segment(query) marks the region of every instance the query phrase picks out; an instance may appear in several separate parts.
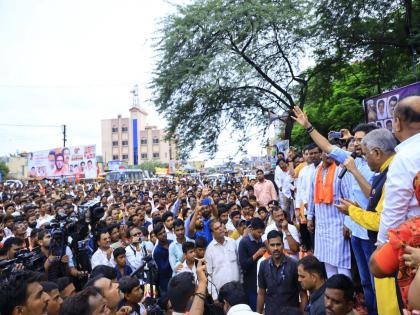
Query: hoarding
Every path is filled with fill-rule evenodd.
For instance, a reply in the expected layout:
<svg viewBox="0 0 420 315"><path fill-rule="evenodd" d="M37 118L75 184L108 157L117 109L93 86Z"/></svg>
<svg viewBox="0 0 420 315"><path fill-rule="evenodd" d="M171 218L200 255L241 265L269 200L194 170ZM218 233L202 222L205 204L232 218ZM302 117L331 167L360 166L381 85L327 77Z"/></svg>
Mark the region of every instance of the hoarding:
<svg viewBox="0 0 420 315"><path fill-rule="evenodd" d="M406 97L416 95L420 95L420 82L416 82L407 86L392 90L370 98L363 100L365 115L366 122L373 123L377 125L382 128L386 128L392 131L393 117L394 109L398 101Z"/></svg>
<svg viewBox="0 0 420 315"><path fill-rule="evenodd" d="M71 177L91 179L97 177L96 145L87 145L85 146L64 147L48 150L38 151L32 152L28 154L28 161L29 177L39 179L48 178Z"/></svg>

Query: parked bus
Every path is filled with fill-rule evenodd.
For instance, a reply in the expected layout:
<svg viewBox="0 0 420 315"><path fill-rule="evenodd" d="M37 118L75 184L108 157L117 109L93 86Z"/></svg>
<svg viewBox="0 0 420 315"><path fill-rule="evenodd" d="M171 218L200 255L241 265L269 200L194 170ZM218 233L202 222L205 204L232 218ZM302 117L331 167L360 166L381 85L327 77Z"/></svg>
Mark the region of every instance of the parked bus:
<svg viewBox="0 0 420 315"><path fill-rule="evenodd" d="M106 181L121 182L132 182L139 181L143 180L143 171L138 169L122 169L124 170L119 170L111 171L106 174Z"/></svg>

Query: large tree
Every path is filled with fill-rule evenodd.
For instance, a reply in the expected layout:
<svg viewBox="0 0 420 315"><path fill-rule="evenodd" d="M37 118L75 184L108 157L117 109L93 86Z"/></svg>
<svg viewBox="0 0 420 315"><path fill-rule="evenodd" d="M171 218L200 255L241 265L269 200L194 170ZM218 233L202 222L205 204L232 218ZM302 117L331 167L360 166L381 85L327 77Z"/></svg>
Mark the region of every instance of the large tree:
<svg viewBox="0 0 420 315"><path fill-rule="evenodd" d="M249 0L245 1L219 0L202 0L180 8L177 13L166 18L163 24L161 40L157 46L161 58L157 66L153 83L155 91L155 101L158 111L164 114L169 123L168 137L176 136L182 157L187 155L199 143L206 152L213 153L217 151L217 138L228 125L232 130L242 132L246 142L246 131L251 125L265 131L268 125L268 114L273 113L281 117L285 125L285 136L290 137L293 124L289 114L291 108L297 104L301 106L305 103L308 83L315 71L306 71L302 61L305 56L304 30L309 26L307 18L310 8L302 2L292 1Z"/></svg>
<svg viewBox="0 0 420 315"><path fill-rule="evenodd" d="M217 152L217 138L228 125L231 130L243 132L243 141L247 140L247 128L254 125L262 131L268 127L267 113L279 115L285 128L284 138L290 139L293 125L290 115L291 106L309 104L309 109L323 125L325 129L338 127L337 119L346 119L340 112L351 113L362 98L417 80L413 69L420 46L420 1L346 0L293 1L259 0L197 0L193 4L178 8L177 13L166 18L163 22L161 36L157 48L160 58L156 68L153 84L157 109L164 114L169 123L168 136L175 137L184 157L199 143L207 153ZM350 117L361 119L360 115L354 115Z"/></svg>

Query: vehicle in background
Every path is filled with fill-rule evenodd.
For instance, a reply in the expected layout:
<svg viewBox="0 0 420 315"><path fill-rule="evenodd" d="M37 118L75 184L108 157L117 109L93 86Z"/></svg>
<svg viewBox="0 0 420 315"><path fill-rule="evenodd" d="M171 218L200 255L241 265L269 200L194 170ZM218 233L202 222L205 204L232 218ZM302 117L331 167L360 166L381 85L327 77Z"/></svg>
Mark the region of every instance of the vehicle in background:
<svg viewBox="0 0 420 315"><path fill-rule="evenodd" d="M21 188L23 187L23 183L19 180L6 180L4 183L5 186L16 187Z"/></svg>
<svg viewBox="0 0 420 315"><path fill-rule="evenodd" d="M106 181L119 182L133 182L142 181L143 179L143 171L139 169L124 169L122 170L117 170L111 171L106 174Z"/></svg>

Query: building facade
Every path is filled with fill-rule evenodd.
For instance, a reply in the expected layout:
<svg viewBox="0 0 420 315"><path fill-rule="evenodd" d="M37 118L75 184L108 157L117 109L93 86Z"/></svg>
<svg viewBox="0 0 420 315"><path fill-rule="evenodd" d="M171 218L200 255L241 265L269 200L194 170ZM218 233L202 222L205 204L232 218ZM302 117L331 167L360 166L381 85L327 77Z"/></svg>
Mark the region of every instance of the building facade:
<svg viewBox="0 0 420 315"><path fill-rule="evenodd" d="M115 160L127 161L129 165L137 165L143 162L156 160L164 163L168 163L176 158L176 149L174 141L166 141L164 131L154 126L148 126L146 122L148 114L138 106L133 106L129 111L129 118L124 118L119 114L117 118L102 120L101 125L102 151L102 155L105 165L108 161Z"/></svg>
<svg viewBox="0 0 420 315"><path fill-rule="evenodd" d="M12 179L24 179L28 177L27 155L25 154L17 154L19 155L10 156L3 159L2 159L6 164L9 169L9 172L8 177Z"/></svg>

